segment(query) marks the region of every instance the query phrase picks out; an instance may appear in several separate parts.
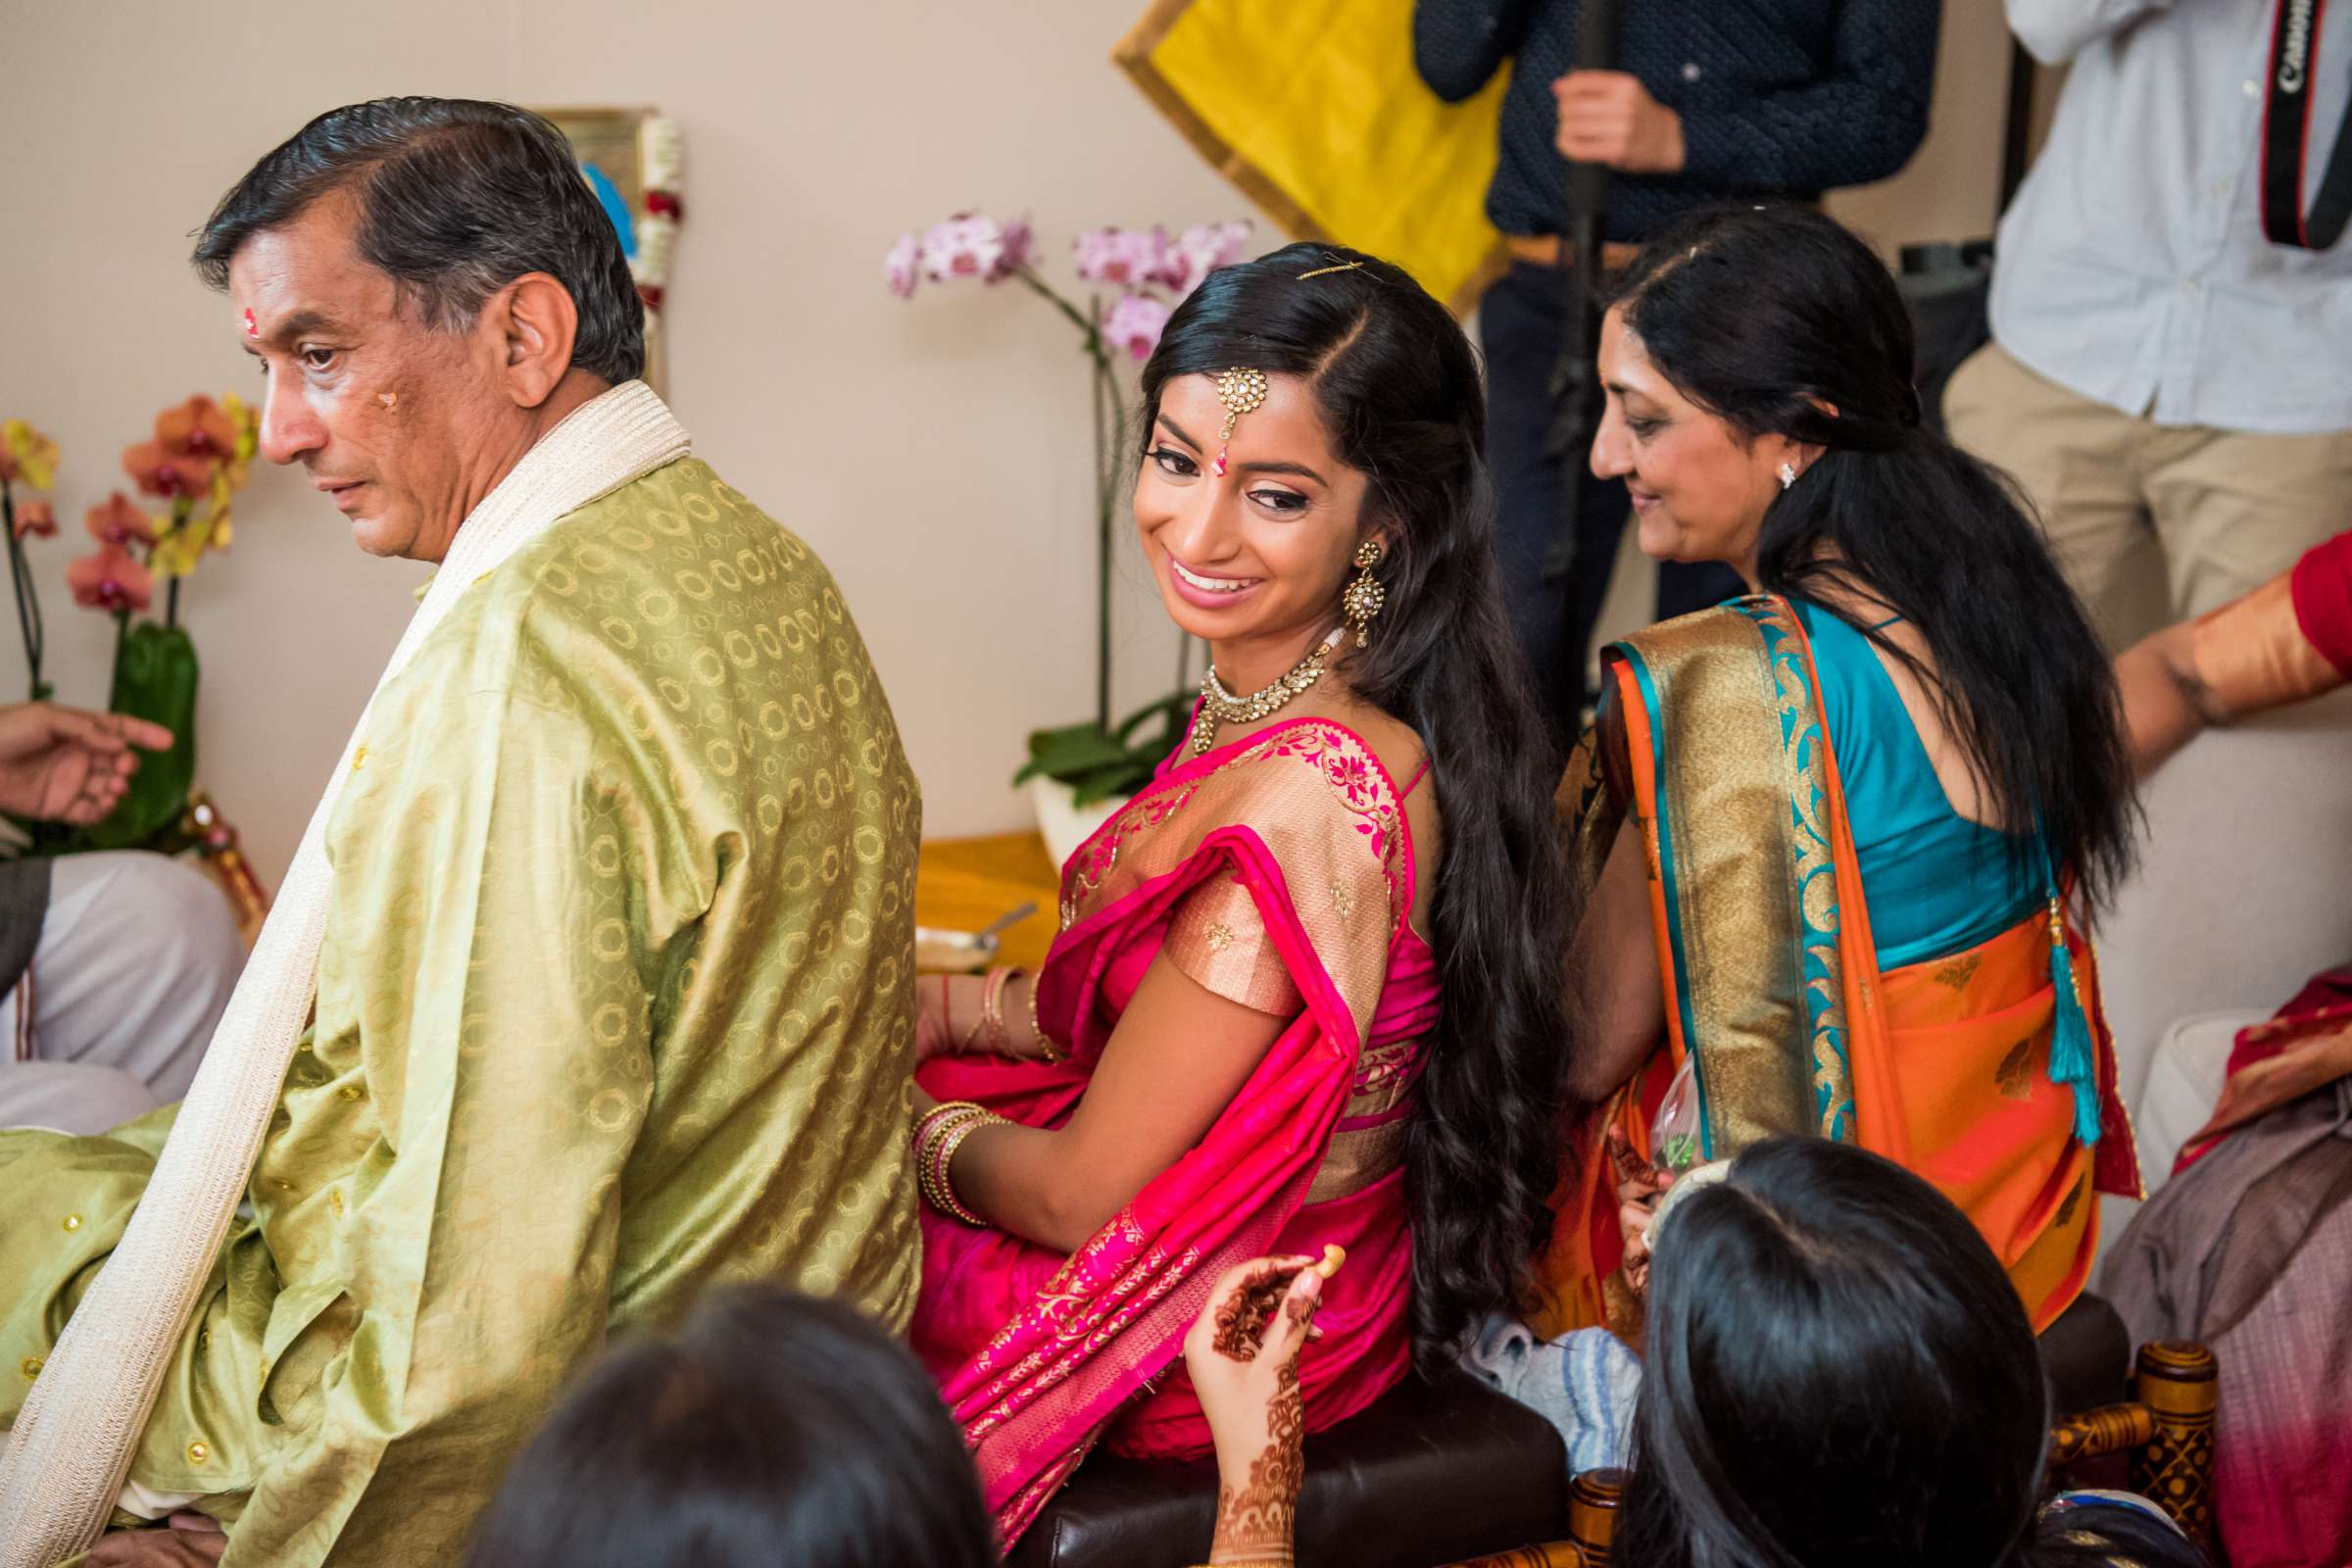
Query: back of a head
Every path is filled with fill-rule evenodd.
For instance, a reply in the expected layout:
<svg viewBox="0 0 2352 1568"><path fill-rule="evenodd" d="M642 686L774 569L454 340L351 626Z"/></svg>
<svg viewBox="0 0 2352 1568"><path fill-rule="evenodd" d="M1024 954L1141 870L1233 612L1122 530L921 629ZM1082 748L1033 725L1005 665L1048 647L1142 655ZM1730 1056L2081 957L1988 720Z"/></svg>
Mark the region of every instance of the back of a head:
<svg viewBox="0 0 2352 1568"><path fill-rule="evenodd" d="M478 1526L468 1568L768 1568L781 1562L817 1568L994 1568L994 1533L967 1451L931 1382L911 1356L877 1326L845 1306L763 1286L732 1287L708 1298L677 1336L648 1338L616 1350L585 1378L519 1457Z"/></svg>
<svg viewBox="0 0 2352 1568"><path fill-rule="evenodd" d="M469 326L487 296L528 272L554 276L570 296L579 317L571 364L613 385L636 378L644 366L644 309L614 227L583 178L564 133L539 114L501 102L400 96L350 105L323 113L259 161L220 201L197 236L192 262L211 287L225 288L235 252L255 232L284 227L328 194L345 193L357 204L356 243L363 259L393 277L405 303L432 326L450 331Z"/></svg>
<svg viewBox="0 0 2352 1568"><path fill-rule="evenodd" d="M1748 1150L1722 1184L1690 1194L1661 1223L1651 1271L1645 1374L1636 1437L1636 1473L1617 1537L1618 1560L1658 1568L1826 1568L1901 1563L1917 1568L1998 1568L2030 1539L2046 1438L2047 1399L2031 1326L2002 1267L1963 1213L1921 1179L1875 1155L1831 1141L1777 1139Z"/></svg>

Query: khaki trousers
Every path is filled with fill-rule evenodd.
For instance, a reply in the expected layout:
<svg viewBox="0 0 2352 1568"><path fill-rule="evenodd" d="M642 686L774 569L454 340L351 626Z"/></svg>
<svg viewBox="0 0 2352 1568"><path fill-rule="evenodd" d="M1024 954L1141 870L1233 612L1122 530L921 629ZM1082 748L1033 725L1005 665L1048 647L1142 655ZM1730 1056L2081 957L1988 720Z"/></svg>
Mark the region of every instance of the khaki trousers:
<svg viewBox="0 0 2352 1568"><path fill-rule="evenodd" d="M1954 443L2014 475L2039 513L2052 552L2109 647L2119 650L2165 623L2195 615L2251 590L2290 566L2305 550L2352 524L2352 432L2280 435L2157 424L2057 386L1991 343L1955 370L1945 392L1945 421Z"/></svg>

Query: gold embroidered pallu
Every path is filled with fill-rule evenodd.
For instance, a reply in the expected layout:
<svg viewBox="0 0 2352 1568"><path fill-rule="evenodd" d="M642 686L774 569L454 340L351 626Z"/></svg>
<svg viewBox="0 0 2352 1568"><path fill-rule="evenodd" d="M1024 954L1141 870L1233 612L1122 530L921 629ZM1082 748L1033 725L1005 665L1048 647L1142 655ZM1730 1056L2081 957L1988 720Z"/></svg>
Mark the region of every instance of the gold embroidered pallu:
<svg viewBox="0 0 2352 1568"><path fill-rule="evenodd" d="M1646 1158L1649 1122L1682 1059L1696 1053L1703 1159L1725 1158L1775 1133L1854 1141L1925 1176L1970 1214L2008 1269L2038 1330L2079 1294L2097 1241L2093 1190L2137 1194L2137 1176L2087 945L2068 936L2097 1046L2102 1136L2094 1147L2075 1139L2073 1094L2047 1072L2056 998L2043 911L1974 947L1882 973L1808 640L1786 601L1765 595L1657 626L1608 650L1613 725L1590 731L1562 782L1562 828L1581 878L1592 886L1630 808L1644 849L1667 1028L1656 1054L1580 1128L1578 1156L1555 1200L1559 1221L1542 1271L1545 1299L1536 1325L1548 1335L1627 1315L1604 1287L1620 1255L1614 1194L1600 1140L1612 1122Z"/></svg>

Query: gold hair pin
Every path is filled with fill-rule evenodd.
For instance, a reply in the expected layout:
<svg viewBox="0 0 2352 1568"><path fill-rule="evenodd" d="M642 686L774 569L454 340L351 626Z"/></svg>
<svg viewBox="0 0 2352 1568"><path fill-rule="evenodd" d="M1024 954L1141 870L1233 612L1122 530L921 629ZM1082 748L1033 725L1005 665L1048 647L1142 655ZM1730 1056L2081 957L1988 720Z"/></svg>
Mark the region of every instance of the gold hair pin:
<svg viewBox="0 0 2352 1568"><path fill-rule="evenodd" d="M1253 412L1264 403L1268 390L1268 383L1262 371L1253 368L1234 368L1219 373L1215 381L1217 396L1227 413L1220 435L1221 447L1214 466L1214 473L1221 477L1227 470L1227 451L1236 420L1240 416Z"/></svg>
<svg viewBox="0 0 2352 1568"><path fill-rule="evenodd" d="M1365 264L1362 260L1357 260L1317 269L1301 274L1298 274L1297 280L1303 280L1332 273L1361 269Z"/></svg>

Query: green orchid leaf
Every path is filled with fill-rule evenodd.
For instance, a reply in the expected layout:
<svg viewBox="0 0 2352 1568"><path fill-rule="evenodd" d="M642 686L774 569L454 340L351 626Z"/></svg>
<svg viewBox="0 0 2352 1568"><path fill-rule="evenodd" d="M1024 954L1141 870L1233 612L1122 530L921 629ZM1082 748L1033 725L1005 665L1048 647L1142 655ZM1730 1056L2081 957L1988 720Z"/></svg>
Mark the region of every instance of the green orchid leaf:
<svg viewBox="0 0 2352 1568"><path fill-rule="evenodd" d="M1131 759L1119 763L1105 765L1070 782L1073 787L1073 805L1082 808L1109 799L1130 797L1150 781L1152 764Z"/></svg>
<svg viewBox="0 0 2352 1568"><path fill-rule="evenodd" d="M1093 723L1036 732L1029 737L1030 758L1012 780L1017 785L1039 775L1067 783L1090 771L1125 760L1126 751Z"/></svg>

